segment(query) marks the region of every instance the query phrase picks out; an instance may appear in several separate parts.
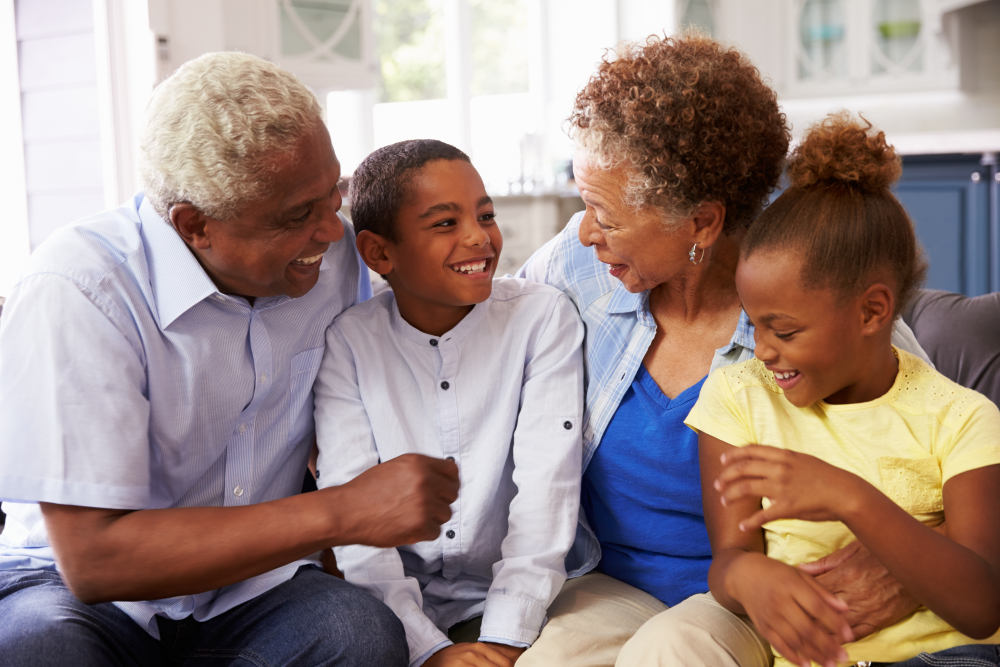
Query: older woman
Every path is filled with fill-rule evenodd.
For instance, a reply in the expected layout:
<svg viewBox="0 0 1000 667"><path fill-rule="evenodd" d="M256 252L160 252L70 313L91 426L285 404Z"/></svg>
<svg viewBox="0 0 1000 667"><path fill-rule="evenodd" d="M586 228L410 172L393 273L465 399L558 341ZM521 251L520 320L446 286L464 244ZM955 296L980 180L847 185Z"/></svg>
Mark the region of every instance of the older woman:
<svg viewBox="0 0 1000 667"><path fill-rule="evenodd" d="M753 327L742 311L734 280L740 239L767 201L780 176L790 136L775 96L745 56L698 35L625 46L615 59L606 59L579 95L570 120L578 147L573 170L587 209L527 262L520 275L560 287L573 299L585 321L588 381L581 525L570 563L571 575L589 574L569 581L549 611L549 622L535 645L520 658L521 667L572 665L768 665L771 651L749 622L729 614L708 594L707 573L712 558L702 511L696 436L682 424L709 371L753 356ZM847 600L854 610L849 620L860 635L912 612L917 604L863 551L853 545L813 568L820 581ZM919 345L901 323L893 342L919 354Z"/></svg>

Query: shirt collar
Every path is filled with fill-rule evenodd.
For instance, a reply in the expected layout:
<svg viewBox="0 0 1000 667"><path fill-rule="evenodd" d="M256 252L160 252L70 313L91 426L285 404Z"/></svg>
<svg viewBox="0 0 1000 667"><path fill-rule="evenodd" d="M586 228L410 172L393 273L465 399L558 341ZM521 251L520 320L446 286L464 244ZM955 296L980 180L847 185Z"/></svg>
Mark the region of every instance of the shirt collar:
<svg viewBox="0 0 1000 667"><path fill-rule="evenodd" d="M157 214L148 198L137 196L140 233L144 238L151 286L160 328L165 329L182 314L204 299L219 291L174 228Z"/></svg>
<svg viewBox="0 0 1000 667"><path fill-rule="evenodd" d="M751 350L755 350L754 331L754 326L750 321L745 311L741 310L737 326L735 331L729 343L716 351L719 354L726 354L732 351L734 347L739 346Z"/></svg>
<svg viewBox="0 0 1000 667"><path fill-rule="evenodd" d="M474 330L487 314L492 297L483 302L476 304L470 312L452 329L441 336L432 336L417 329L408 323L401 315L398 309L398 305L393 295L391 309L391 324L394 329L406 338L420 345L428 345L431 339L440 340L439 345L444 346L454 345L458 343L467 335Z"/></svg>
<svg viewBox="0 0 1000 667"><path fill-rule="evenodd" d="M619 280L616 284L607 308L607 313L618 314L635 313L642 325L656 327L648 307L649 290L634 294L629 292Z"/></svg>

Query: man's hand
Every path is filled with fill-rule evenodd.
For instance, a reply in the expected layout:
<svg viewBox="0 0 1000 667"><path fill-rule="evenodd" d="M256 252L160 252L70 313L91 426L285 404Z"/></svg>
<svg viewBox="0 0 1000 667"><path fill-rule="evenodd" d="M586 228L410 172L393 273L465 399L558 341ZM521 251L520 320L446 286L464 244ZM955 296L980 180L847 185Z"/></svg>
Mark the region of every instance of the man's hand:
<svg viewBox="0 0 1000 667"><path fill-rule="evenodd" d="M333 510L338 514L340 525L336 536L337 544L359 544L387 548L436 539L440 531L440 526L451 518L450 504L457 500L459 488L458 468L454 462L416 454L405 454L370 469L344 485L323 491L336 491L338 504Z"/></svg>
<svg viewBox="0 0 1000 667"><path fill-rule="evenodd" d="M41 509L60 570L71 591L87 604L118 600L149 600L200 593L253 577L334 545L364 544L388 548L438 537L440 525L451 517L450 504L458 497L458 470L453 462L409 454L370 469L345 485L241 507L200 507L130 511L41 503Z"/></svg>
<svg viewBox="0 0 1000 667"><path fill-rule="evenodd" d="M801 564L799 568L815 577L816 581L847 604L849 609L844 615L856 638L860 639L897 622L915 611L920 605L869 551L859 542L855 541L825 557L811 563Z"/></svg>
<svg viewBox="0 0 1000 667"><path fill-rule="evenodd" d="M475 643L460 643L441 650L434 654L424 662L424 667L513 667L517 659L525 649L517 648L501 644L477 642Z"/></svg>

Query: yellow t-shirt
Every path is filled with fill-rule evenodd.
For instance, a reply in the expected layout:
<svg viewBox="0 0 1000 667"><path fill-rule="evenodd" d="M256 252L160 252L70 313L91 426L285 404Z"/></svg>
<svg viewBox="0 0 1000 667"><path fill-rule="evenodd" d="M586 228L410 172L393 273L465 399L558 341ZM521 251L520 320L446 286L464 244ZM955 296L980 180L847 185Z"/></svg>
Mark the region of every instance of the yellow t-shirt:
<svg viewBox="0 0 1000 667"><path fill-rule="evenodd" d="M757 358L720 369L711 374L685 424L734 446L764 444L813 455L865 479L926 525L936 525L943 520L942 486L953 476L973 469L1000 463L1000 412L988 398L949 380L912 354L896 349L900 368L890 392L875 400L860 404L832 405L821 401L807 408L797 408L784 398L772 375ZM1000 643L1000 633L980 642L961 634L924 607L906 618L862 640L846 645L851 661L897 662L928 652L974 643ZM778 520L764 525L768 555L793 566L824 557L855 539L843 523ZM778 657L774 667L792 665Z"/></svg>

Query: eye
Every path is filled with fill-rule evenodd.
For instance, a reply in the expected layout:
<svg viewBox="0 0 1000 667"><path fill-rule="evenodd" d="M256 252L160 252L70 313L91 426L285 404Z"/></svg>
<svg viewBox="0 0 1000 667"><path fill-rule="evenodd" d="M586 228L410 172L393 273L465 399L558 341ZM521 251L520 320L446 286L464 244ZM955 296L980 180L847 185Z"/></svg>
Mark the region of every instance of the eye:
<svg viewBox="0 0 1000 667"><path fill-rule="evenodd" d="M789 332L779 332L775 331L774 333L775 337L782 340L786 340L791 338L796 333L795 331Z"/></svg>
<svg viewBox="0 0 1000 667"><path fill-rule="evenodd" d="M448 228L453 227L457 224L455 220L451 218L444 220L439 222L433 225L433 227L437 227Z"/></svg>
<svg viewBox="0 0 1000 667"><path fill-rule="evenodd" d="M299 217L293 218L287 222L288 225L293 227L302 225L306 223L311 215L313 211L313 207L309 206L303 215Z"/></svg>
<svg viewBox="0 0 1000 667"><path fill-rule="evenodd" d="M491 223L495 221L496 215L493 211L482 214L479 218L480 222L484 222Z"/></svg>
<svg viewBox="0 0 1000 667"><path fill-rule="evenodd" d="M601 222L601 220L595 218L595 222L598 227L603 231L607 231L608 230L612 228L608 226Z"/></svg>

